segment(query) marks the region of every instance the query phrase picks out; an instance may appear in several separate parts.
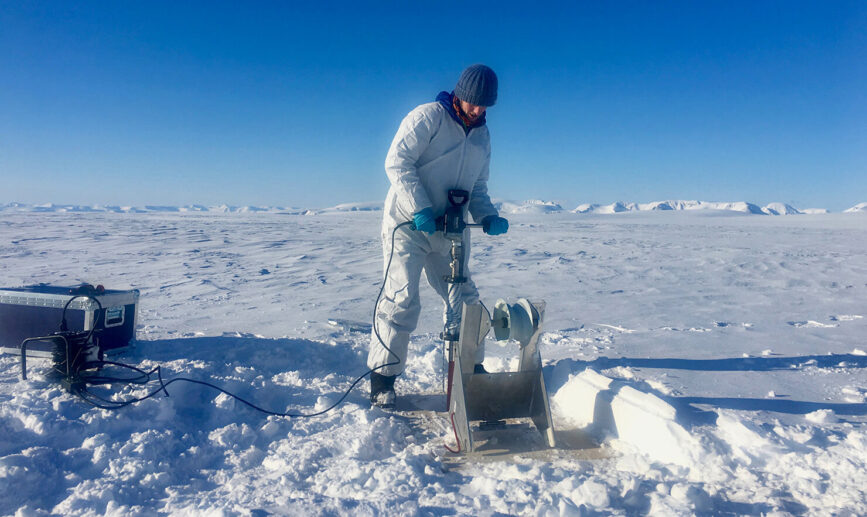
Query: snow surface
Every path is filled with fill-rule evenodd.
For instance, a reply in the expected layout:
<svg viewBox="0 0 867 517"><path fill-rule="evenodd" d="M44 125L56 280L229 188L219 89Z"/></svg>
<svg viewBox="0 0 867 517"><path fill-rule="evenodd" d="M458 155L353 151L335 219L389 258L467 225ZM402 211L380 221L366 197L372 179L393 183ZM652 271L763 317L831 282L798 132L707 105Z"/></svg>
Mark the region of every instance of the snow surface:
<svg viewBox="0 0 867 517"><path fill-rule="evenodd" d="M521 296L548 302L541 348L560 448L543 455L521 452L507 458L455 464L443 445L453 445L453 436L442 415L423 422L409 415L368 409L366 383L335 410L317 419L268 418L221 394L190 384L176 383L163 395L115 412L93 409L44 379L44 360L29 361L30 379L21 381L17 357L0 356L0 514L35 515L253 515L282 514L519 515L867 514L867 219L849 214L754 217L735 212L658 210L609 215L529 212L510 216L510 233L499 237L475 236L471 267L485 302ZM364 369L370 315L381 277L380 212L345 209L280 213L232 210L121 212L5 210L0 219L0 285L101 283L112 289L141 289L137 347L113 358L147 368L161 364L167 377L183 375L217 383L272 410L308 411L329 406ZM430 289L423 289L423 317L411 344L409 369L397 384L398 394L435 405L443 400L440 304ZM515 349L490 342L485 367L496 372L515 367ZM329 318L359 323L334 327ZM120 396L146 392L127 388Z"/></svg>

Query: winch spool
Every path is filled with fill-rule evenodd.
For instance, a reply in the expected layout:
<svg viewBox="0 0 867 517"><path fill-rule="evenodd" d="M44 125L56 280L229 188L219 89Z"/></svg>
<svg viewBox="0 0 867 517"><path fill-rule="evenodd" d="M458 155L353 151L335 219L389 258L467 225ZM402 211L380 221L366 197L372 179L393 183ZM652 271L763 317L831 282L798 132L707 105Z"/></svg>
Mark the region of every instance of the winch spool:
<svg viewBox="0 0 867 517"><path fill-rule="evenodd" d="M495 303L492 316L492 326L496 339L500 341L511 339L518 341L521 346L526 346L533 334L538 329L539 321L539 314L527 299L522 298L512 305L501 299Z"/></svg>

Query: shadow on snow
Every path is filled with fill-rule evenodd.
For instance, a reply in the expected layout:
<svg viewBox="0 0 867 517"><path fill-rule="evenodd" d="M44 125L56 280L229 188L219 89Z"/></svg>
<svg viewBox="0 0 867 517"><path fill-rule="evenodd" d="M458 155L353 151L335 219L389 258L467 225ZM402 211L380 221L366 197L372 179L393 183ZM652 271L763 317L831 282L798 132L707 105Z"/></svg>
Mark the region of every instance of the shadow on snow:
<svg viewBox="0 0 867 517"><path fill-rule="evenodd" d="M564 371L576 373L588 368L598 371L619 367L625 367L716 372L733 371L793 371L808 367L821 368L867 368L867 356L848 354L831 354L785 357L774 356L714 359L642 358L616 358L602 357L589 361L570 359L561 360L544 368L545 377L551 392L556 392L567 380ZM612 387L614 393L625 385L631 385L645 392L653 393L676 408L679 420L686 424L698 425L715 423L717 414L700 409L695 405L704 405L722 409L762 411L804 415L819 410L833 410L837 415L860 416L867 415L867 403L841 403L802 401L779 398L699 397L660 394L646 383L639 381L616 379Z"/></svg>

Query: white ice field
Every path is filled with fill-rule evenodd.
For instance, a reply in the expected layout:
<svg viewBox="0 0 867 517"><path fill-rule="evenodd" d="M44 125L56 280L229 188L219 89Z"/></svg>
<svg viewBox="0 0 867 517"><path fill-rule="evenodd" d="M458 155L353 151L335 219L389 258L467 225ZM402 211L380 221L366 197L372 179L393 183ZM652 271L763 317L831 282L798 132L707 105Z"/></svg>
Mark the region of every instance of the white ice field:
<svg viewBox="0 0 867 517"><path fill-rule="evenodd" d="M561 448L542 454L537 451L455 465L446 448L454 439L444 417L420 420L368 407L366 381L336 410L314 419L268 418L218 393L190 384L176 383L162 396L113 412L94 409L44 379L45 360L30 361L31 380L21 381L17 357L0 357L0 514L29 515L475 515L630 515L755 514L867 515L867 213L768 216L704 210L611 214L516 214L506 236L475 235L471 267L484 301L523 296L548 302L541 349ZM0 285L102 283L108 288L141 290L137 347L115 358L147 369L160 363L167 377L181 375L214 382L271 409L307 411L327 406L365 369L369 323L382 272L378 211L303 215L264 213L2 213L0 220ZM421 322L411 345L409 368L396 384L399 396L442 397L441 304L425 285ZM509 369L515 351L488 341L488 370ZM361 323L336 327L327 322L334 318ZM146 392L142 388L118 393L119 398Z"/></svg>

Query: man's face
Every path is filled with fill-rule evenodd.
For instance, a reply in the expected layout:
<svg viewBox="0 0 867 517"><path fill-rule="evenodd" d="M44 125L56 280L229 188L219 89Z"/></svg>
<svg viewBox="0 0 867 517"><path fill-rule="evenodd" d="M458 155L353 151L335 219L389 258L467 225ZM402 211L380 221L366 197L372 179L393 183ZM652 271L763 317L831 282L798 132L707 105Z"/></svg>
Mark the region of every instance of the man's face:
<svg viewBox="0 0 867 517"><path fill-rule="evenodd" d="M470 121L474 122L484 114L487 108L483 106L477 106L464 101L460 99L460 106L462 110Z"/></svg>

